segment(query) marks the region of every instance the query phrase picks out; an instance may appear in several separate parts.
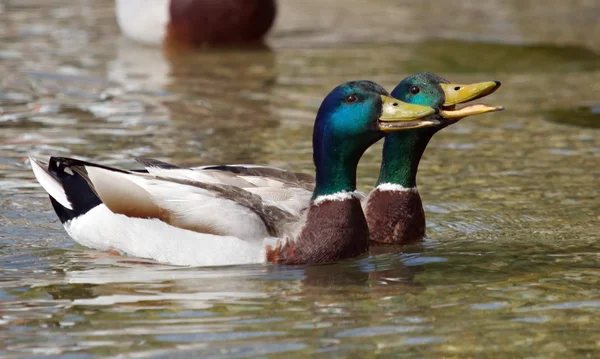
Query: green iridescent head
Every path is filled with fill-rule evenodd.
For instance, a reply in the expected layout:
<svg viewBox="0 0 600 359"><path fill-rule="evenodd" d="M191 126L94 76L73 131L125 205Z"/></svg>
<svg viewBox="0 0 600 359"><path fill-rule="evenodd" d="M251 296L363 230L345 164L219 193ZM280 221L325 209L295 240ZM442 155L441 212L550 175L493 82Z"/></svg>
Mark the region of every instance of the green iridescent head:
<svg viewBox="0 0 600 359"><path fill-rule="evenodd" d="M491 81L467 85L455 84L435 74L427 72L422 72L410 76L402 80L392 92L392 96L408 103L434 107L440 110L440 122L435 126L390 134L386 137L384 146L382 164L378 184L388 183L401 185L408 188L416 186L416 176L420 160L430 139L439 130L458 121L463 118L474 115L502 110L502 107L496 107L484 105L470 105L457 110L456 105L471 101L489 95L500 87L500 81Z"/></svg>
<svg viewBox="0 0 600 359"><path fill-rule="evenodd" d="M410 103L430 106L439 108L445 103L445 95L444 90L439 84L449 84L449 81L433 73L423 72L409 76L404 79L393 89L392 93L402 97L406 101Z"/></svg>
<svg viewBox="0 0 600 359"><path fill-rule="evenodd" d="M389 132L434 125L440 121L431 121L425 118L434 114L438 111L430 107L410 104L394 99L379 85L370 81L355 81L345 83L337 87L328 94L320 106L315 122L313 133L313 157L316 169L316 183L314 197L345 191L355 191L356 173L356 167L360 158L366 149Z"/></svg>
<svg viewBox="0 0 600 359"><path fill-rule="evenodd" d="M501 85L499 81L492 81L470 84L466 85L462 84L454 84L438 75L428 72L421 72L405 78L396 86L392 92L392 96L408 103L430 106L441 110L440 115L447 120L441 123L442 128L465 117L480 114L502 110L502 107L482 105L477 105L467 106L457 110L456 105L472 101L489 95L497 90Z"/></svg>

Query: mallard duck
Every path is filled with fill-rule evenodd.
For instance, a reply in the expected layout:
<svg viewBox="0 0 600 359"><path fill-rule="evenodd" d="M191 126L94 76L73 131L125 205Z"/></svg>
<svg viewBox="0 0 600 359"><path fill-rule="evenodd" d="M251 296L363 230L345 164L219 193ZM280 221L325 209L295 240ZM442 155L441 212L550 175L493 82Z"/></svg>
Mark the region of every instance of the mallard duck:
<svg viewBox="0 0 600 359"><path fill-rule="evenodd" d="M369 81L355 81L340 85L329 93L318 110L313 131L313 157L316 170L316 181L310 198L298 206L287 200L297 198L308 192L303 185L304 177L257 167L257 172L266 171L276 176L256 176L206 167L200 170L180 169L158 161L140 160L147 168L142 171L121 170L70 158L51 157L48 163L31 158L31 165L36 178L50 196L53 207L69 235L78 243L101 250L117 250L126 254L178 265L219 265L266 262L289 264L319 263L357 256L368 250L369 234L356 185L356 167L364 151L388 132L437 125L440 120L427 117L436 114L438 110L425 106L407 104L392 98L381 86Z"/></svg>
<svg viewBox="0 0 600 359"><path fill-rule="evenodd" d="M234 44L256 42L260 42L273 24L276 14L276 0L120 0L116 0L116 12L118 25L125 36L139 42L156 45L163 44L187 44L199 46L214 44Z"/></svg>
<svg viewBox="0 0 600 359"><path fill-rule="evenodd" d="M393 90L392 95L409 103L431 106L440 110L441 119L437 125L420 128L415 128L387 135L385 139L380 174L376 187L369 195L364 197L363 205L370 230L371 244L406 244L415 242L425 237L425 216L421 199L416 186L416 177L420 160L430 139L440 130L469 116L502 110L502 107L483 105L471 105L456 110L456 105L482 98L496 91L501 86L499 81L491 81L466 85L454 84L433 73L419 73L403 79ZM194 170L218 170L272 181L270 188L281 188L278 192L264 192L259 194L277 201L285 200L297 209L305 208L309 203L315 179L309 175L290 172L278 168L238 165L236 166L214 166L198 167ZM297 180L296 184L285 183L289 178Z"/></svg>
<svg viewBox="0 0 600 359"><path fill-rule="evenodd" d="M454 84L433 73L423 72L405 78L392 90L392 96L410 103L430 106L440 109L445 119L435 126L410 130L403 133L394 133L385 137L380 174L375 188L368 196L365 208L365 214L369 225L371 244L404 244L413 243L425 237L426 223L422 202L417 188L416 179L419 163L428 143L435 133L467 116L502 110L502 108L483 105L475 105L456 110L456 105L484 97L496 91L501 85L498 80L467 85Z"/></svg>

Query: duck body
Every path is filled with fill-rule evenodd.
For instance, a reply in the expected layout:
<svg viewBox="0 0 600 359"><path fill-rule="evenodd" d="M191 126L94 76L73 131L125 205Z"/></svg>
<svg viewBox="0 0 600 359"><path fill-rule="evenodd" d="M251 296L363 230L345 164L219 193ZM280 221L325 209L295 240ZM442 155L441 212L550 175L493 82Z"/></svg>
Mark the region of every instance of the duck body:
<svg viewBox="0 0 600 359"><path fill-rule="evenodd" d="M467 116L500 110L502 108L483 105L469 106L459 110L453 109L456 105L489 95L500 86L500 82L494 81L464 85L453 84L437 75L430 73L419 73L402 80L392 92L393 96L401 99L405 102L444 109L441 119L435 126L420 127L386 134L382 156L382 161L379 178L375 188L367 195L359 194L370 232L370 245L399 245L415 243L424 238L426 234L426 219L421 197L418 190L416 178L420 161L431 139L437 132ZM264 167L260 168L239 165L223 167L207 167L244 174L253 170L257 176L278 181L286 176L302 176L302 188L296 188L294 193L289 189L290 201L295 203L295 208L307 207L315 184L315 178L309 175L290 172L279 169Z"/></svg>
<svg viewBox="0 0 600 359"><path fill-rule="evenodd" d="M365 212L371 232L371 241L372 245L389 244L397 245L414 243L424 238L426 234L426 219L421 198L417 187L416 178L420 161L431 138L440 130L449 125L451 121L445 121L438 125L428 128L413 129L402 136L395 136L391 134L386 137L384 144L379 178L375 188L370 192L366 201ZM392 91L406 99L409 89L404 83L414 86L418 82L420 87L431 86L439 82L450 83L436 75L427 73L421 81L414 81L420 77L410 77L402 82ZM439 108L443 103L443 90L440 94L432 91L431 95L422 99L411 98L410 100L430 103L434 107Z"/></svg>
<svg viewBox="0 0 600 359"><path fill-rule="evenodd" d="M119 27L125 36L141 43L156 45L174 45L185 44L195 46L260 42L272 26L276 16L276 4L274 0L126 0L116 0L115 6Z"/></svg>
<svg viewBox="0 0 600 359"><path fill-rule="evenodd" d="M212 182L224 189L231 189L222 184L228 180L212 178L210 171L204 171L200 174L149 167L143 172L128 172L68 158L51 158L48 164L32 159L32 167L38 180L50 195L52 205L68 234L79 244L101 250L117 250L122 253L178 265L222 265L264 262L265 246L276 241L274 229L269 229L268 223L273 224L284 217L293 215L292 211L282 206L267 209L275 213L267 214L259 209L253 211L252 203L242 204L243 200L223 199L218 197L221 192L194 186ZM242 193L248 202L260 202L250 193ZM197 179L189 185L181 185L181 181Z"/></svg>
<svg viewBox="0 0 600 359"><path fill-rule="evenodd" d="M405 129L415 125L431 125L435 122L424 119L437 111L429 107L405 104L389 97L383 88L367 80L338 85L323 101L315 121L313 144L316 179L312 193L306 190L305 177L269 167L209 166L193 169L184 169L155 160L138 159L146 169L135 171L123 170L69 158L52 157L48 164L31 158L32 169L38 181L50 196L55 211L69 235L78 243L101 250L117 250L126 254L178 265L220 265L268 262L288 264L323 263L356 256L366 251L369 243L369 231L356 188L356 167L361 156L368 147L383 137L384 132Z"/></svg>
<svg viewBox="0 0 600 359"><path fill-rule="evenodd" d="M421 198L417 186L416 178L420 161L432 137L442 129L459 121L463 117L454 115L432 127L414 129L400 133L393 133L386 136L382 156L382 163L377 184L366 200L365 213L369 225L372 245L388 244L401 245L417 242L426 237L426 219ZM498 81L466 85L457 85L433 73L424 72L407 77L394 88L391 95L408 102L426 105L441 109L445 107L452 109L458 104L470 101L491 94L501 85ZM497 110L500 108L484 107L481 112L474 111L473 114L483 113Z"/></svg>

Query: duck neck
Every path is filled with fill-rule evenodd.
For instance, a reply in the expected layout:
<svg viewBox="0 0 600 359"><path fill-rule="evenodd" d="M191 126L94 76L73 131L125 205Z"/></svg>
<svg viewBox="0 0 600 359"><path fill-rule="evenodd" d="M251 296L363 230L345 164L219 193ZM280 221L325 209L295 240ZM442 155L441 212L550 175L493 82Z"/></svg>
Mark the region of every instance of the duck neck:
<svg viewBox="0 0 600 359"><path fill-rule="evenodd" d="M372 244L407 244L416 242L425 236L426 221L421 199L419 194L416 190L416 177L420 160L431 137L436 133L438 129L423 128L394 133L387 136L384 144L382 165L376 191L372 191L367 202L365 213L370 231L370 239Z"/></svg>
<svg viewBox="0 0 600 359"><path fill-rule="evenodd" d="M371 136L365 135L355 141L350 140L340 141L333 136L324 136L325 138L314 137L314 155L313 157L316 169L316 181L312 199L315 200L320 197L348 193L356 191L356 174L358 162L366 149L380 138L380 135L376 134Z"/></svg>
<svg viewBox="0 0 600 359"><path fill-rule="evenodd" d="M405 188L415 188L417 184L416 179L419 164L423 154L431 138L438 130L434 128L420 128L422 129L407 130L394 133L387 136L384 143L381 169L377 185L388 184L399 185Z"/></svg>
<svg viewBox="0 0 600 359"><path fill-rule="evenodd" d="M306 221L295 241L289 241L275 248L267 247L266 257L269 262L291 264L324 263L354 257L367 251L369 240L369 229L362 209L361 202L355 195L356 185L356 169L359 159L367 148L381 137L379 133L365 134L355 138L337 138L333 132L316 126L313 138L314 161L316 168L316 182L311 203L306 213Z"/></svg>
<svg viewBox="0 0 600 359"><path fill-rule="evenodd" d="M340 193L348 193L356 191L356 168L358 164L358 161L351 161L354 163L335 161L328 156L320 159L320 164L316 166L316 179L315 188L313 194L313 200L323 196L334 195Z"/></svg>

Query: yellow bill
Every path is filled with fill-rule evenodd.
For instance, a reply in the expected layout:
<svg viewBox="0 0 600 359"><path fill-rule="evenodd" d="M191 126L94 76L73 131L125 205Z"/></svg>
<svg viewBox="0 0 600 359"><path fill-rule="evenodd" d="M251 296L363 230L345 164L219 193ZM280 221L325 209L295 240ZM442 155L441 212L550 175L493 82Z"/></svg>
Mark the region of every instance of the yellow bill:
<svg viewBox="0 0 600 359"><path fill-rule="evenodd" d="M445 101L440 110L441 117L448 119L458 119L474 115L499 111L505 109L501 106L493 106L482 104L471 105L456 110L456 105L472 101L489 95L496 91L502 84L498 81L483 82L465 85L461 84L440 84L445 94Z"/></svg>
<svg viewBox="0 0 600 359"><path fill-rule="evenodd" d="M382 112L378 122L380 131L388 132L404 130L417 128L435 126L441 122L437 119L427 117L437 114L437 110L431 107L406 103L389 96L382 95Z"/></svg>

